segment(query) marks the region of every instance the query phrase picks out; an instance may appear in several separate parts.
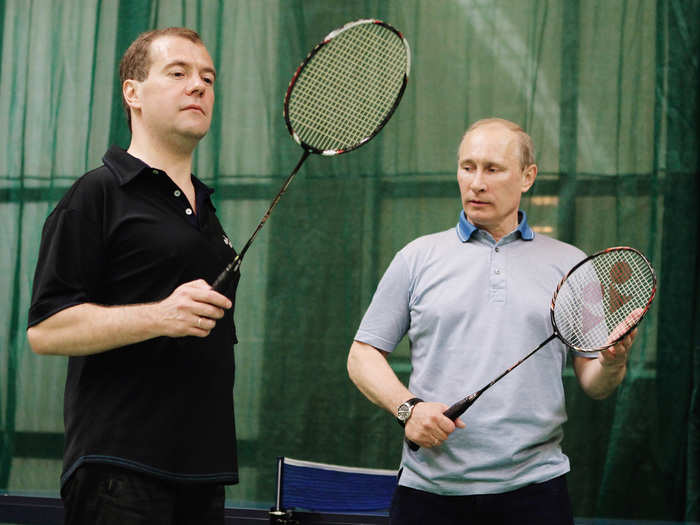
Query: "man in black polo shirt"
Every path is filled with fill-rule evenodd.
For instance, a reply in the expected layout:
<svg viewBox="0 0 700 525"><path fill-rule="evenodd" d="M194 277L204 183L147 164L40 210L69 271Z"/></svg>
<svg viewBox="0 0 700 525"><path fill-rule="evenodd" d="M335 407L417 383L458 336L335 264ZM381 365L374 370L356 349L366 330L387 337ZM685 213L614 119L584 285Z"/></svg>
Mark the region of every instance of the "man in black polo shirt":
<svg viewBox="0 0 700 525"><path fill-rule="evenodd" d="M237 275L223 296L208 286L235 254L210 201L211 190L191 174L193 150L210 127L213 108L215 72L213 62L197 33L180 27L143 33L126 52L120 65L123 100L133 138L127 151L111 147L103 158L104 165L79 178L53 211L44 226L29 317L28 339L35 353L69 356L64 412L66 441L61 488L67 524L134 523L223 523L224 486L238 481L232 394L234 374L233 346L236 340L232 309Z"/></svg>

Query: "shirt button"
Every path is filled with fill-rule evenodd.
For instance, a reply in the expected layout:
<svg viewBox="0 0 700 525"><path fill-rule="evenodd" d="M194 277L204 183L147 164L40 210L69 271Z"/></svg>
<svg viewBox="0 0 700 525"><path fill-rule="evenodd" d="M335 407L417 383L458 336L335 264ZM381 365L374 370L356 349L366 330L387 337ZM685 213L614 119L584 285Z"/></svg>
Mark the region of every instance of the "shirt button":
<svg viewBox="0 0 700 525"><path fill-rule="evenodd" d="M498 248L497 246L495 249L495 252L499 252L500 250L499 246Z"/></svg>
<svg viewBox="0 0 700 525"><path fill-rule="evenodd" d="M186 215L192 215L193 211L189 208L188 207L185 211Z"/></svg>
<svg viewBox="0 0 700 525"><path fill-rule="evenodd" d="M154 174L158 174L159 173L157 169L153 169L152 173Z"/></svg>
<svg viewBox="0 0 700 525"><path fill-rule="evenodd" d="M173 194L174 194L175 197L179 197L181 195L181 191L179 190L175 190Z"/></svg>
<svg viewBox="0 0 700 525"><path fill-rule="evenodd" d="M500 275L500 273L501 273L499 269L496 269L495 272L496 275Z"/></svg>

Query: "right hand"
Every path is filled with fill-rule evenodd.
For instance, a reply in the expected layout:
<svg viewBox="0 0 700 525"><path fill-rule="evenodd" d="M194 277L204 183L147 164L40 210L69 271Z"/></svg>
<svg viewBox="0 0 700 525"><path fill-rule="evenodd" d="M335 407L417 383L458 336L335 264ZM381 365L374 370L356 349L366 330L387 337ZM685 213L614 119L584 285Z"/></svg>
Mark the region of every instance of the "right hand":
<svg viewBox="0 0 700 525"><path fill-rule="evenodd" d="M172 292L170 296L155 304L157 320L161 325L163 335L171 337L182 337L186 336L207 337L216 324L217 320L222 318L226 310L232 307L232 303L228 298L212 289L206 281L199 279L181 285Z"/></svg>
<svg viewBox="0 0 700 525"><path fill-rule="evenodd" d="M419 402L413 409L412 413L405 426L405 437L409 440L423 447L428 448L441 445L456 428L466 428L465 424L461 419L457 418L454 422L443 414L449 407L443 403L425 402Z"/></svg>

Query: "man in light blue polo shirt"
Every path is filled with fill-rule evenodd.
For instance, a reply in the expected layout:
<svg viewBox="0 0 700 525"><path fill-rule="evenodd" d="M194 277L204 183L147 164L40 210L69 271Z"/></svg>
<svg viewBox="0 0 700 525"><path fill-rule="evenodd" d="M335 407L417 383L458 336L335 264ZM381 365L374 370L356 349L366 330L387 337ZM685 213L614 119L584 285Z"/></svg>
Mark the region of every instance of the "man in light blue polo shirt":
<svg viewBox="0 0 700 525"><path fill-rule="evenodd" d="M586 255L575 247L532 231L519 208L521 197L533 184L537 175L532 140L517 124L500 119L487 119L474 123L463 136L458 155L458 180L463 208L456 228L416 239L397 253L383 277L358 330L347 361L350 378L371 401L395 415L405 428L405 437L423 447L415 452L404 446L401 475L392 506L392 524L563 524L574 523L564 475L570 470L568 458L561 452L562 426L566 417L562 376L568 349L555 339L482 397L455 423L443 415L449 404L482 387L550 335L549 303L559 280ZM618 344L592 357L573 354L574 369L584 391L596 400L608 396L624 378L628 351L636 334L635 330ZM408 388L399 381L386 360L405 334L410 340L412 370Z"/></svg>

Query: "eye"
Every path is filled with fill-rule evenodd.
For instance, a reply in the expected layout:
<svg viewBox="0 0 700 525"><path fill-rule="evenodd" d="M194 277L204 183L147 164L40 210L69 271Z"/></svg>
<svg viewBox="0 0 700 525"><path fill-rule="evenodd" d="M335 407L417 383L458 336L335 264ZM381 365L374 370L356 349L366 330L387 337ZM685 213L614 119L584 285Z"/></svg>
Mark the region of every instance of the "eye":
<svg viewBox="0 0 700 525"><path fill-rule="evenodd" d="M183 71L175 70L176 71L171 71L170 75L176 78L183 78L185 75Z"/></svg>
<svg viewBox="0 0 700 525"><path fill-rule="evenodd" d="M213 85L214 83L214 79L215 78L206 76L207 77L203 77L203 81L209 85Z"/></svg>

